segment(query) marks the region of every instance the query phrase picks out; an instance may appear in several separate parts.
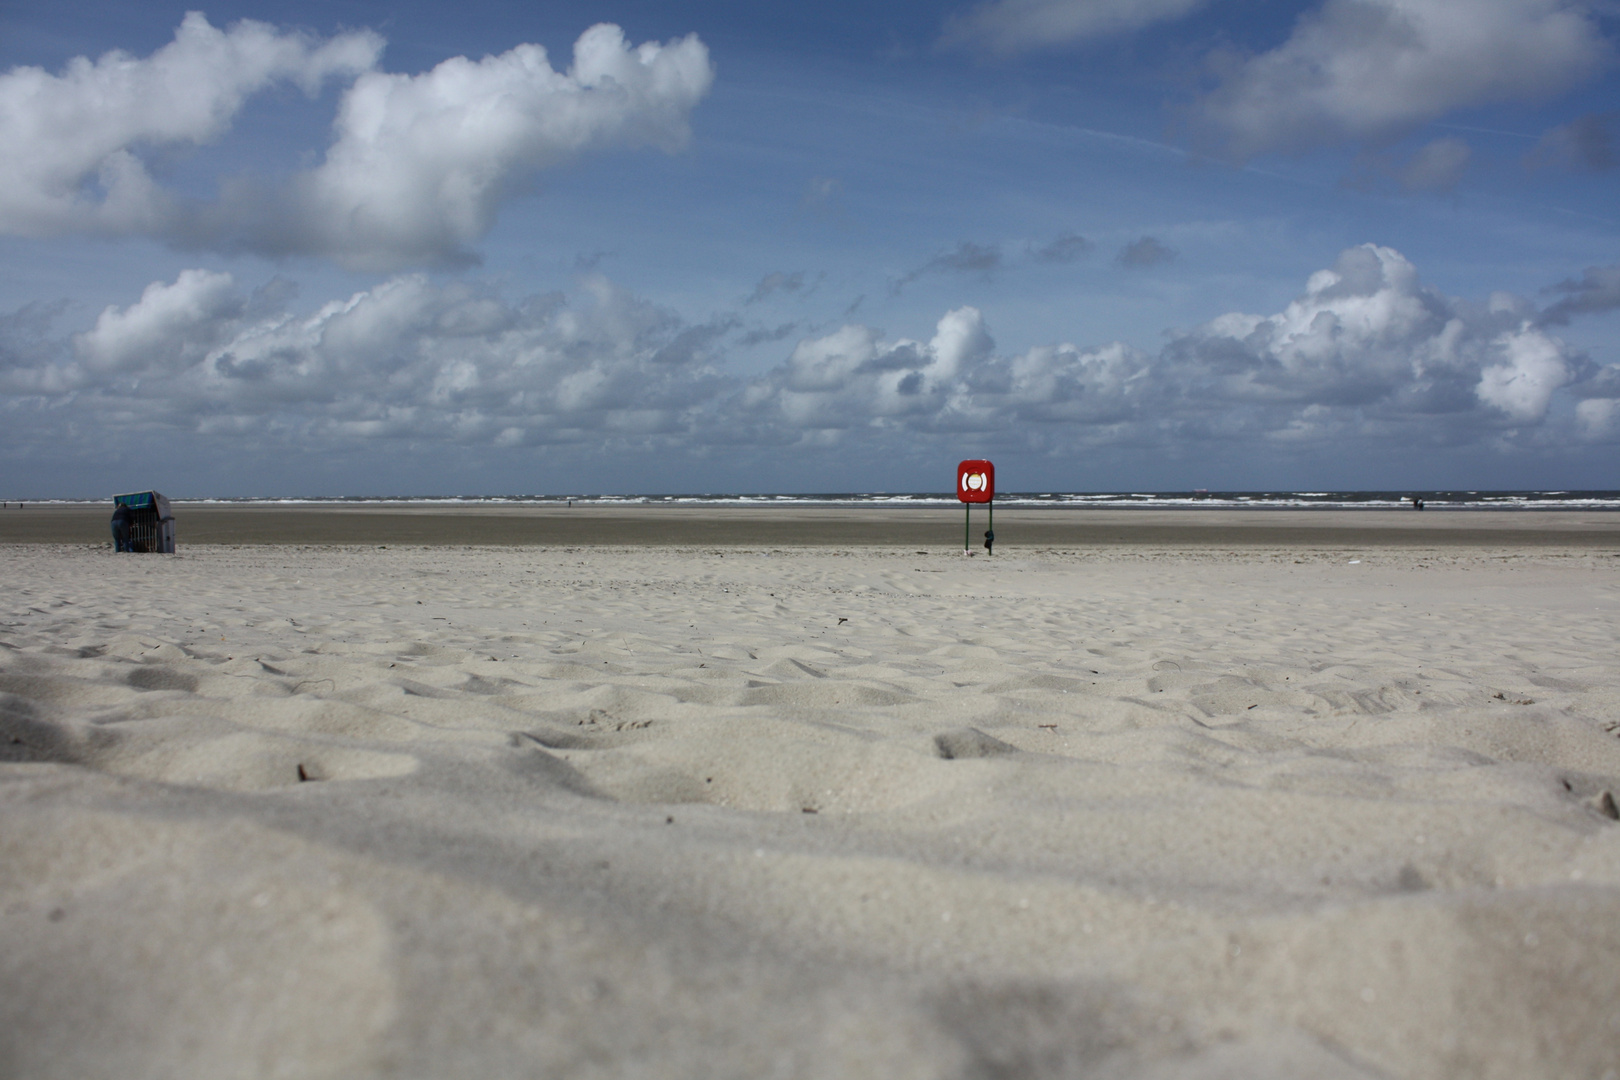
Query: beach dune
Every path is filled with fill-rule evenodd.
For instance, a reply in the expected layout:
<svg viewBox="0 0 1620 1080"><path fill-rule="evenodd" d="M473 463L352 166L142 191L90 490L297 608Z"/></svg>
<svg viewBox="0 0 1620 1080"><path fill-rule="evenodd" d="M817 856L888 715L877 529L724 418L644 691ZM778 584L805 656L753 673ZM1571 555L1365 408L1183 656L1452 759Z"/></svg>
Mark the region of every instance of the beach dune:
<svg viewBox="0 0 1620 1080"><path fill-rule="evenodd" d="M927 544L643 543L610 528L573 542L465 545L455 522L432 543L360 532L267 544L186 544L177 557L122 556L88 543L12 543L0 569L0 1073L8 1077L1403 1077L1620 1078L1620 545L1604 515L1567 516L1549 533L1469 515L1428 515L1395 533L1370 516L1301 538L1197 513L1112 544L1026 544L965 558L955 514Z"/></svg>

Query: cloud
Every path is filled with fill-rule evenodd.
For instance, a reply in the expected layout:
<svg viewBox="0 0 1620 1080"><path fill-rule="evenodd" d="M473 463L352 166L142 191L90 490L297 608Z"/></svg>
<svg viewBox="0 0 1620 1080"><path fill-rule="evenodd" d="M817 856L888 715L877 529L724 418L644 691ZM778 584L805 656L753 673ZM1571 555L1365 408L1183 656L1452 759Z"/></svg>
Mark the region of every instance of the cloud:
<svg viewBox="0 0 1620 1080"><path fill-rule="evenodd" d="M1301 403L1374 411L1391 420L1454 419L1476 412L1479 405L1494 406L1517 422L1540 422L1548 399L1502 386L1521 378L1555 388L1573 377L1579 359L1562 342L1531 326L1526 303L1500 296L1485 309L1451 298L1422 285L1415 268L1395 250L1367 244L1342 253L1332 268L1312 274L1305 293L1280 313L1266 318L1226 315L1173 342L1166 355L1182 368L1184 380L1221 399L1258 405ZM1489 423L1490 411L1469 421Z"/></svg>
<svg viewBox="0 0 1620 1080"><path fill-rule="evenodd" d="M538 172L607 147L653 146L674 152L689 138L688 116L714 80L706 48L695 36L631 47L615 25L594 25L578 39L569 71L553 71L544 48L528 44L475 62L459 56L417 76L373 71L381 40L369 33L343 35L323 43L246 21L222 34L195 13L184 21L173 43L143 61L115 52L94 63L77 59L60 78L23 68L0 77L0 136L11 150L0 169L0 228L33 236L83 231L150 235L186 247L328 257L349 269L382 270L471 259L471 247L490 230L501 204ZM137 154L145 145L208 141L226 130L248 96L281 78L315 89L326 76L357 76L342 96L331 143L321 164L281 182L245 177L224 183L217 202L184 201L156 185Z"/></svg>
<svg viewBox="0 0 1620 1080"><path fill-rule="evenodd" d="M1559 341L1529 327L1502 337L1497 344L1502 362L1484 368L1474 390L1480 400L1499 409L1513 420L1535 422L1544 417L1554 391L1571 381L1573 373Z"/></svg>
<svg viewBox="0 0 1620 1080"><path fill-rule="evenodd" d="M248 97L278 82L290 81L313 95L327 78L354 76L375 66L383 41L370 31L349 32L325 41L246 19L219 31L199 11L186 14L172 42L143 60L115 50L94 61L79 56L57 76L36 67L17 67L0 76L0 186L0 231L27 236L48 236L71 232L163 234L183 212L173 196L158 187L135 152L141 148L204 144L223 136Z"/></svg>
<svg viewBox="0 0 1620 1080"><path fill-rule="evenodd" d="M803 271L783 272L778 271L766 274L756 285L754 290L743 303L750 306L778 293L794 293L804 288L806 275Z"/></svg>
<svg viewBox="0 0 1620 1080"><path fill-rule="evenodd" d="M1576 419L1582 436L1593 441L1605 441L1620 434L1620 398L1596 398L1580 401L1576 407Z"/></svg>
<svg viewBox="0 0 1620 1080"><path fill-rule="evenodd" d="M961 241L956 248L938 255L903 275L891 287L891 292L897 294L907 286L925 275L937 273L974 273L988 276L1002 266L1002 253L998 247L982 245L969 241Z"/></svg>
<svg viewBox="0 0 1620 1080"><path fill-rule="evenodd" d="M1233 312L1174 335L1154 353L1122 343L1041 345L1010 354L999 351L984 314L972 305L952 308L915 339L853 322L783 347L783 361L756 377L727 374L726 351L787 337L797 325L747 333L734 312L694 322L591 274L574 291L506 300L492 287L403 275L299 315L281 306L292 294L284 284L248 295L228 276L195 269L150 286L130 305L109 307L78 335L51 337L61 311L33 306L0 321L0 455L95 435L96 444L128 453L160 434L201 440L224 460L243 447L286 446L332 454L387 454L389 445L472 447L572 446L597 457L614 452L704 453L713 448L839 447L866 458L940 451L967 438L1008 450L1068 453L1102 447L1268 454L1279 444L1337 454L1437 447L1566 448L1619 438L1620 366L1599 366L1551 332L1532 302L1503 293L1473 303L1424 286L1414 266L1392 248L1365 245L1344 251L1282 310L1268 315Z"/></svg>
<svg viewBox="0 0 1620 1080"><path fill-rule="evenodd" d="M76 351L91 368L102 371L140 370L152 371L192 362L216 342L218 335L245 307L231 275L203 270L183 270L172 285L156 282L147 287L139 301L125 309L108 307L101 313L93 329L75 338Z"/></svg>
<svg viewBox="0 0 1620 1080"><path fill-rule="evenodd" d="M1620 121L1620 110L1589 114L1549 130L1527 157L1527 163L1534 167L1559 167L1575 171L1596 172L1608 171L1620 163L1620 155L1616 149L1615 124Z"/></svg>
<svg viewBox="0 0 1620 1080"><path fill-rule="evenodd" d="M717 340L736 326L732 319L694 325L595 276L585 278L576 296L541 295L511 305L486 288L436 284L420 274L397 277L300 317L281 310L253 311L228 276L188 269L172 283L153 283L132 306L104 310L92 329L73 338L68 356L0 367L0 403L13 412L21 399L50 397L91 418L108 436L157 426L229 439L282 434L336 442L394 437L450 442L565 442L623 434L685 429L684 411L713 401L720 378L710 366Z"/></svg>
<svg viewBox="0 0 1620 1080"><path fill-rule="evenodd" d="M1155 23L1178 19L1203 6L1206 0L996 0L947 19L941 38L944 47L967 47L1002 56L1077 43L1130 32Z"/></svg>
<svg viewBox="0 0 1620 1080"><path fill-rule="evenodd" d="M1467 143L1458 138L1443 138L1427 144L1416 153L1400 173L1400 183L1405 190L1413 192L1441 192L1453 190L1460 181L1471 157L1471 150Z"/></svg>
<svg viewBox="0 0 1620 1080"><path fill-rule="evenodd" d="M1392 151L1365 151L1357 157L1353 171L1345 180L1346 185L1358 190L1371 191L1392 180L1403 191L1413 194L1451 192L1460 183L1473 156L1471 147L1462 139L1447 137L1430 142L1402 160Z"/></svg>
<svg viewBox="0 0 1620 1080"><path fill-rule="evenodd" d="M1375 142L1391 139L1455 110L1497 102L1541 100L1559 94L1596 74L1612 52L1589 5L1556 0L1329 0L1319 9L1301 18L1286 43L1253 57L1224 58L1218 65L1219 85L1195 105L1189 117L1196 140L1212 151L1240 161L1271 150L1298 151L1350 141Z"/></svg>
<svg viewBox="0 0 1620 1080"><path fill-rule="evenodd" d="M1000 245L984 245L969 241L960 241L955 248L936 255L896 279L891 286L891 294L896 295L922 277L934 274L977 274L987 278L1006 266L1009 262ZM1036 265L1057 265L1071 263L1090 251L1094 245L1083 236L1067 232L1042 245L1026 244L1024 248L1028 263Z"/></svg>
<svg viewBox="0 0 1620 1080"><path fill-rule="evenodd" d="M59 369L68 351L68 343L53 332L55 324L70 308L69 301L62 300L53 302L31 301L9 315L0 315L0 386L5 386L12 374L18 372L43 373ZM0 408L5 404L5 389L0 389Z"/></svg>
<svg viewBox="0 0 1620 1080"><path fill-rule="evenodd" d="M1583 399L1608 398L1620 398L1620 364L1600 367L1588 377L1581 379L1577 386L1571 387L1571 392L1576 396Z"/></svg>
<svg viewBox="0 0 1620 1080"><path fill-rule="evenodd" d="M768 343L772 343L784 340L800 329L801 324L797 322L789 322L770 329L764 328L755 328L739 336L736 340L739 346L746 348Z"/></svg>
<svg viewBox="0 0 1620 1080"><path fill-rule="evenodd" d="M934 336L927 343L905 339L887 344L873 328L847 325L828 335L800 342L785 364L747 388L741 399L744 413L765 421L762 427L788 442L809 433L868 426L874 421L908 422L928 428L937 426L936 416L948 407L967 369L990 354L993 346L978 309L963 307L947 313L938 323Z"/></svg>
<svg viewBox="0 0 1620 1080"><path fill-rule="evenodd" d="M1037 264L1064 264L1071 263L1090 251L1095 246L1084 237L1076 234L1064 234L1038 248L1031 247L1031 257Z"/></svg>
<svg viewBox="0 0 1620 1080"><path fill-rule="evenodd" d="M245 221L240 240L255 251L328 255L347 267L374 270L459 259L491 229L500 203L529 176L594 150L612 146L650 145L674 152L689 138L688 116L714 79L706 48L694 35L662 46L651 42L632 49L617 26L602 24L587 30L575 44L573 65L566 74L552 70L542 47L528 44L475 62L457 56L416 77L372 72L360 77L344 96L335 126L337 138L320 166L296 178L280 199L265 204L252 189L228 199L219 232L226 239ZM269 219L255 218L253 207L270 205Z"/></svg>
<svg viewBox="0 0 1620 1080"><path fill-rule="evenodd" d="M759 427L821 446L834 439L902 443L905 438L966 432L1015 446L1165 445L1216 442L1258 446L1273 441L1329 447L1359 440L1392 445L1465 445L1484 441L1591 438L1608 406L1584 404L1580 431L1549 428L1556 394L1597 401L1620 396L1620 367L1600 368L1534 323L1534 305L1502 293L1483 306L1449 297L1423 285L1411 263L1392 249L1366 245L1343 252L1332 267L1312 274L1302 295L1274 316L1231 313L1175 337L1156 355L1119 343L1101 346L1047 345L1010 356L997 356L981 313L969 307L947 313L930 341L888 340L872 328L850 325L799 345L784 366L754 382L742 400Z"/></svg>
<svg viewBox="0 0 1620 1080"><path fill-rule="evenodd" d="M1145 236L1124 246L1116 256L1115 263L1122 267L1134 269L1149 268L1170 263L1176 258L1177 253L1152 236Z"/></svg>
<svg viewBox="0 0 1620 1080"><path fill-rule="evenodd" d="M1574 315L1603 313L1620 307L1620 264L1586 268L1581 281L1567 280L1553 287L1548 291L1562 293L1566 296L1542 312L1540 322L1544 325L1566 325Z"/></svg>

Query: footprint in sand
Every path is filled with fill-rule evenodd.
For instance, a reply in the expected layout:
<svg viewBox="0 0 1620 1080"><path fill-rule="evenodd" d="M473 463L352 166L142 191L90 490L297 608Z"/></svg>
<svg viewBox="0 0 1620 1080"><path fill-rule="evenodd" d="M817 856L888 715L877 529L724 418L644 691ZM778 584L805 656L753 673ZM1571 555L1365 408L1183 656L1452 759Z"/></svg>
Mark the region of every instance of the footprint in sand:
<svg viewBox="0 0 1620 1080"><path fill-rule="evenodd" d="M935 735L934 744L939 757L948 760L985 758L1020 752L1018 748L974 728L966 727Z"/></svg>

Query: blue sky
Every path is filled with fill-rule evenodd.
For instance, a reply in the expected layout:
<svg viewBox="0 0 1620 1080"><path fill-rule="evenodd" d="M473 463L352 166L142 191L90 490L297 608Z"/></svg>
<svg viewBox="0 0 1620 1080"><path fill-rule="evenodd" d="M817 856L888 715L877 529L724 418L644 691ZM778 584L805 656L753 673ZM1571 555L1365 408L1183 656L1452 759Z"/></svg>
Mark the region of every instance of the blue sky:
<svg viewBox="0 0 1620 1080"><path fill-rule="evenodd" d="M1333 0L1299 3L1210 0L1011 0L966 4L346 3L9 5L0 13L0 485L8 497L87 496L152 485L175 496L629 491L928 490L948 484L957 458L990 456L1007 490L1620 487L1620 21L1611 5L1553 0Z"/></svg>

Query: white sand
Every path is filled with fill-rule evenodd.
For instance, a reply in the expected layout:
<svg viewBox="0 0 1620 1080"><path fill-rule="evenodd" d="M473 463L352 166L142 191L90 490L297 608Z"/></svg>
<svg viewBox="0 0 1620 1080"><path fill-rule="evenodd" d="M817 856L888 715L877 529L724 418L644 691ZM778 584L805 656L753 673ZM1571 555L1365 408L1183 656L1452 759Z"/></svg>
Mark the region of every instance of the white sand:
<svg viewBox="0 0 1620 1080"><path fill-rule="evenodd" d="M452 1077L907 1078L1620 1077L1620 621L1620 560L1613 552L1361 551L958 555L813 550L193 548L174 558L113 556L84 548L18 546L0 558L0 1073L13 1078Z"/></svg>

